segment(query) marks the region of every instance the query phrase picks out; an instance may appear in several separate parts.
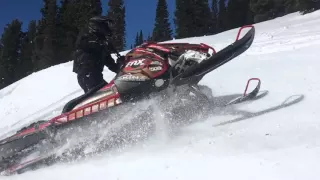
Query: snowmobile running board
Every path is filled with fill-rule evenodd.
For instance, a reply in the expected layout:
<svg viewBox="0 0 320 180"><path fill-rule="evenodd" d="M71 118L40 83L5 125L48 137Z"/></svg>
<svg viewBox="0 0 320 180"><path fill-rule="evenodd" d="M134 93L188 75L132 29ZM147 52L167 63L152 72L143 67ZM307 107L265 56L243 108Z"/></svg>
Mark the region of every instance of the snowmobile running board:
<svg viewBox="0 0 320 180"><path fill-rule="evenodd" d="M107 97L99 100L93 103L88 104L79 108L73 110L62 114L53 118L46 123L34 127L26 130L14 136L26 136L30 133L34 133L34 131L40 131L44 129L48 126L52 124L58 125L66 123L74 120L100 111L122 103L120 97L121 96L117 93L116 95L110 96ZM0 144L2 143L1 141Z"/></svg>
<svg viewBox="0 0 320 180"><path fill-rule="evenodd" d="M106 97L94 102L68 112L62 114L53 118L49 121L37 124L37 123L28 128L19 131L18 133L3 140L0 140L0 144L1 148L6 149L12 149L12 147L29 147L33 145L38 143L40 140L48 138L54 138L55 132L54 134L54 129L59 125L68 123L80 118L87 116L117 105L121 104L122 102L118 93L114 94L116 95ZM0 157L4 158L9 157L22 150L22 149L18 148L14 148L14 150L10 151L0 151ZM111 88L114 90L116 88Z"/></svg>

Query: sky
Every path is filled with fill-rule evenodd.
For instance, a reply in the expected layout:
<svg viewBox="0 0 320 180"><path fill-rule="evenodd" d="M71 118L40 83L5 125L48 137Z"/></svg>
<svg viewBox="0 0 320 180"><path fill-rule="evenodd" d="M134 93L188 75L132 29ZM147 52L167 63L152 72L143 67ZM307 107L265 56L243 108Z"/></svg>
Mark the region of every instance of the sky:
<svg viewBox="0 0 320 180"><path fill-rule="evenodd" d="M135 38L138 31L143 30L144 36L148 36L148 34L151 34L154 24L157 0L124 0L125 4L126 12L126 34L127 48L130 48L130 45L134 43ZM3 32L5 25L9 23L14 19L18 19L23 22L23 31L27 30L27 27L30 20L37 20L41 18L40 10L43 6L43 0L0 0L0 35ZM175 0L167 0L168 6L168 10L170 14L170 23L173 28L173 15L175 7ZM101 0L103 7L103 14L106 14L107 4L108 0Z"/></svg>

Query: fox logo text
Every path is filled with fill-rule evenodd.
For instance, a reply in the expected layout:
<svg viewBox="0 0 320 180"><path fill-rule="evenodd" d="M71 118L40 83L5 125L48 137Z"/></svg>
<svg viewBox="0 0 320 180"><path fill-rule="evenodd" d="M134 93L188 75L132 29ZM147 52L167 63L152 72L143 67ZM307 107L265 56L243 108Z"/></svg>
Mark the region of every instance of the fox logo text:
<svg viewBox="0 0 320 180"><path fill-rule="evenodd" d="M137 60L131 61L125 66L128 67L137 67L145 65L144 63L145 59L139 59Z"/></svg>

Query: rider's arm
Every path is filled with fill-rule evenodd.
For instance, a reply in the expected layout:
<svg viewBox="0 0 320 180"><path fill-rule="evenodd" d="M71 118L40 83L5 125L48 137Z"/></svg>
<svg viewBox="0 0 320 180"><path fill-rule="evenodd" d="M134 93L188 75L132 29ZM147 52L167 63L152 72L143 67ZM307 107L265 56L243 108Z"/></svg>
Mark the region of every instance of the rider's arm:
<svg viewBox="0 0 320 180"><path fill-rule="evenodd" d="M105 56L104 63L105 61L105 66L107 66L109 70L114 71L112 72L118 73L119 71L119 66L115 61L110 54L108 54Z"/></svg>

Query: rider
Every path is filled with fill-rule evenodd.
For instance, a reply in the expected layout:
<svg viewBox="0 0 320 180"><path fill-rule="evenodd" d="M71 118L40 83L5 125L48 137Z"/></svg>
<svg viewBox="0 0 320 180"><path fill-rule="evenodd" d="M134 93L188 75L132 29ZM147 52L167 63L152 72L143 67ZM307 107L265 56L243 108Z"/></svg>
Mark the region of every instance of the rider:
<svg viewBox="0 0 320 180"><path fill-rule="evenodd" d="M115 73L118 73L121 64L124 58L120 56L114 47L111 42L111 38L112 34L110 27L112 21L105 16L96 16L89 19L88 25L79 33L76 44L76 50L74 56L74 61L73 70L77 75L78 83L85 93L101 84L108 84L103 78L103 74L102 74L104 66L107 66L109 70ZM111 56L112 53L117 53L118 55L117 64Z"/></svg>

